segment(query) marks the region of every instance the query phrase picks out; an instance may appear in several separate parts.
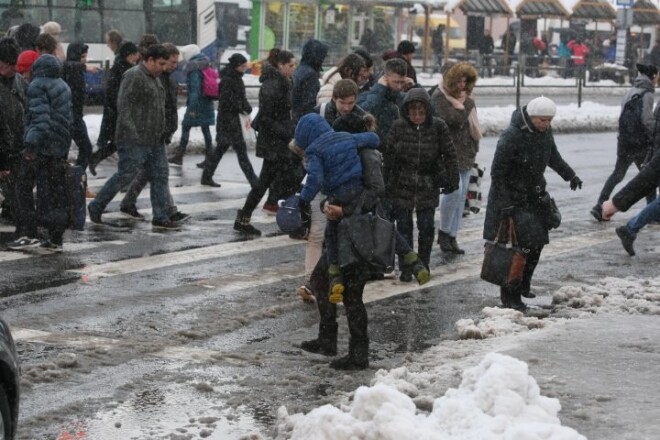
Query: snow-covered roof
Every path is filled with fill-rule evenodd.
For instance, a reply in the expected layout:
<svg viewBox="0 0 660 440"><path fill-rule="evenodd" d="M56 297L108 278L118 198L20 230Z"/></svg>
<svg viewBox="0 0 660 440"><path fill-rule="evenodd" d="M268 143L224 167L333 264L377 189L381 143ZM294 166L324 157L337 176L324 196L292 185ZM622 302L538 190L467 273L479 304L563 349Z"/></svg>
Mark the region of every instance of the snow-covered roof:
<svg viewBox="0 0 660 440"><path fill-rule="evenodd" d="M660 23L660 12L654 2L650 0L637 0L634 4L632 8L633 14L633 23L640 25L654 25Z"/></svg>
<svg viewBox="0 0 660 440"><path fill-rule="evenodd" d="M571 18L580 18L596 20L612 20L616 19L616 10L608 0L580 0L576 1L572 0L563 0L564 4L571 13ZM569 7L568 3L573 3Z"/></svg>
<svg viewBox="0 0 660 440"><path fill-rule="evenodd" d="M567 9L560 0L511 0L511 5L517 16L521 18L530 17L568 17L570 14L570 9Z"/></svg>
<svg viewBox="0 0 660 440"><path fill-rule="evenodd" d="M507 0L449 0L445 6L445 10L449 11L453 11L459 7L463 12L467 14L471 13L513 15L513 11Z"/></svg>

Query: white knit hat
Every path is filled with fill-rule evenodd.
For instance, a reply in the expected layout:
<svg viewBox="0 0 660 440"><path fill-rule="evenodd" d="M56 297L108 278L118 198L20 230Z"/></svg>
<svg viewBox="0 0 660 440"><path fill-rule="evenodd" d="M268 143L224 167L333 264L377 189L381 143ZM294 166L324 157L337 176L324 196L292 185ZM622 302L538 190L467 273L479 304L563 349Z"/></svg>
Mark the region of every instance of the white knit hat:
<svg viewBox="0 0 660 440"><path fill-rule="evenodd" d="M201 52L200 48L196 45L195 44L191 44L183 47L182 47L180 52L181 56L184 61L188 61L193 57Z"/></svg>
<svg viewBox="0 0 660 440"><path fill-rule="evenodd" d="M556 104L550 99L546 97L543 96L532 99L526 106L528 116L554 117L556 113Z"/></svg>

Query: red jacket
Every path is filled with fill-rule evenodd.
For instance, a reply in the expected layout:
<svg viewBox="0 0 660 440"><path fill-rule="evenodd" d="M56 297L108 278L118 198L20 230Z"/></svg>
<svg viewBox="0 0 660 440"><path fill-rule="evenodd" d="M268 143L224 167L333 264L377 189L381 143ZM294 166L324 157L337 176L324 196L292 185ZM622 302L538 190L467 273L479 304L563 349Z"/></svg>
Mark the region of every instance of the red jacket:
<svg viewBox="0 0 660 440"><path fill-rule="evenodd" d="M586 62L586 57L590 52L588 47L583 43L577 43L573 40L570 40L567 46L573 53L573 59L575 65L584 65Z"/></svg>

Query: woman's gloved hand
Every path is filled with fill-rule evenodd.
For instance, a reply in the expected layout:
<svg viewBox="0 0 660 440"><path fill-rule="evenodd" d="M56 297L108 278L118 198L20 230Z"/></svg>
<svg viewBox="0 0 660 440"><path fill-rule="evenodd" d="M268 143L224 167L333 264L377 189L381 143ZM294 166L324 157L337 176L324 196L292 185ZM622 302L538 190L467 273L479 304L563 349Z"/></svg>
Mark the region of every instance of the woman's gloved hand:
<svg viewBox="0 0 660 440"><path fill-rule="evenodd" d="M583 181L576 175L570 179L570 189L574 191L579 188L580 190L582 187Z"/></svg>

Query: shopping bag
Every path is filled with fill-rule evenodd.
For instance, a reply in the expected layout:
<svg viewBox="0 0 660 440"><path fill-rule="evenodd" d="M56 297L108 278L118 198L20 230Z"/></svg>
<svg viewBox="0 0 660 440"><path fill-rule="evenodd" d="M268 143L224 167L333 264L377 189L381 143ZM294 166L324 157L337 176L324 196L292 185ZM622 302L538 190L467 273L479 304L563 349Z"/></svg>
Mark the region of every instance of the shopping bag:
<svg viewBox="0 0 660 440"><path fill-rule="evenodd" d="M514 286L522 281L523 273L525 267L527 255L518 245L515 229L515 224L513 218L509 218L501 221L498 231L498 234L495 241L485 243L484 258L481 271L481 278L486 281L493 284L504 287ZM510 242L512 246L507 246Z"/></svg>
<svg viewBox="0 0 660 440"><path fill-rule="evenodd" d="M252 128L250 119L249 115L243 113L239 113L239 118L241 126L242 134L245 141L247 147L252 149L256 147L257 137L255 130Z"/></svg>
<svg viewBox="0 0 660 440"><path fill-rule="evenodd" d="M75 230L84 230L86 215L86 199L87 179L83 167L70 165L66 167L65 175L67 192L68 208L69 228Z"/></svg>
<svg viewBox="0 0 660 440"><path fill-rule="evenodd" d="M387 273L394 270L396 231L395 225L391 222L372 212L361 213L357 208L353 216L342 218L337 227L338 241L338 261L342 270L358 266L367 266L375 271Z"/></svg>

